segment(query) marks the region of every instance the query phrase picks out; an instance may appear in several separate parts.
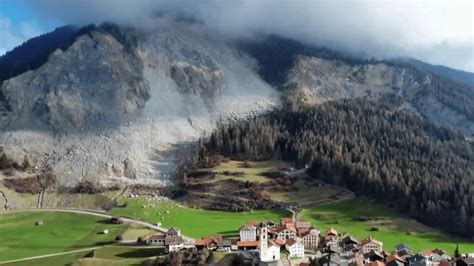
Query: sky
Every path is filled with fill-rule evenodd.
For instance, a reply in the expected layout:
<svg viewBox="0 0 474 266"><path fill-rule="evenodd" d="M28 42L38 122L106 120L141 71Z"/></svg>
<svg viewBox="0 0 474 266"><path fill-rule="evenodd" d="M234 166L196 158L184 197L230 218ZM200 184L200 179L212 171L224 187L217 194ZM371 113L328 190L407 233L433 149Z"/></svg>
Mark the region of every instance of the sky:
<svg viewBox="0 0 474 266"><path fill-rule="evenodd" d="M474 72L474 1L469 0L284 0L88 0L0 0L0 55L30 38L52 30L56 27L66 24L74 24L79 25L109 21L121 24L145 25L155 14L182 15L191 16L226 35L233 37L253 37L260 34L275 34L295 39L310 44L327 47L369 57L388 58L403 56L412 57L434 64L440 64L467 71Z"/></svg>

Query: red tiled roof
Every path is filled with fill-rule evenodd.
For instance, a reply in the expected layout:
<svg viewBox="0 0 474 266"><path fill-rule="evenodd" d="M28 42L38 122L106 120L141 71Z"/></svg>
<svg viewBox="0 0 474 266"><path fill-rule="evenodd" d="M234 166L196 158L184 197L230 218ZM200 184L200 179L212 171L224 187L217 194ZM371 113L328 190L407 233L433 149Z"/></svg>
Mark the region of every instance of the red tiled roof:
<svg viewBox="0 0 474 266"><path fill-rule="evenodd" d="M297 228L297 231L300 236L302 236L308 234L310 232L310 228Z"/></svg>
<svg viewBox="0 0 474 266"><path fill-rule="evenodd" d="M281 238L276 238L274 241L275 243L281 246L285 244L286 242L287 241Z"/></svg>
<svg viewBox="0 0 474 266"><path fill-rule="evenodd" d="M286 223L288 224L277 226L279 227L276 227L274 231L278 233L283 231L283 230L287 229L291 231L296 233L296 229L292 223Z"/></svg>
<svg viewBox="0 0 474 266"><path fill-rule="evenodd" d="M446 254L447 254L447 252L443 250L438 248L433 248L435 249L426 249L421 251L420 253L426 256L429 256L433 254L434 253L441 255Z"/></svg>
<svg viewBox="0 0 474 266"><path fill-rule="evenodd" d="M371 242L375 243L379 245L383 245L383 243L377 240L371 236L368 237L368 238L362 241L361 241L360 245L363 246L367 244L367 243L371 243Z"/></svg>
<svg viewBox="0 0 474 266"><path fill-rule="evenodd" d="M257 241L237 241L237 246L240 247L257 247L259 242Z"/></svg>
<svg viewBox="0 0 474 266"><path fill-rule="evenodd" d="M286 245L291 246L295 244L296 243L298 243L297 239L293 238L290 239L286 241Z"/></svg>
<svg viewBox="0 0 474 266"><path fill-rule="evenodd" d="M293 223L293 218L291 217L283 217L281 220L281 222L282 224Z"/></svg>
<svg viewBox="0 0 474 266"><path fill-rule="evenodd" d="M214 236L210 236L202 237L202 239L198 240L195 241L195 245L198 246L206 246L214 242L215 243L217 244L218 241L222 241L223 239L223 237L218 235Z"/></svg>

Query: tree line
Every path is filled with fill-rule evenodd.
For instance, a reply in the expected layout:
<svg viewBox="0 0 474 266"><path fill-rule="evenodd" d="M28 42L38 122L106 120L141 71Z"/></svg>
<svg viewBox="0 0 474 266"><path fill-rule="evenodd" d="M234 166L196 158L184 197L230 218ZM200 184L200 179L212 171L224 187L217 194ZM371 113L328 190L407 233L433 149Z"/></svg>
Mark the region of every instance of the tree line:
<svg viewBox="0 0 474 266"><path fill-rule="evenodd" d="M298 166L310 165L308 173L314 178L346 187L361 195L369 196L387 204L393 205L422 222L467 237L474 237L474 143L459 132L451 129L440 127L428 120L403 110L400 99L391 97L379 102L374 102L367 99L354 99L330 102L314 107L309 107L289 111L289 107L276 110L249 120L221 124L206 143L206 149L228 156L257 160L276 158L294 162Z"/></svg>

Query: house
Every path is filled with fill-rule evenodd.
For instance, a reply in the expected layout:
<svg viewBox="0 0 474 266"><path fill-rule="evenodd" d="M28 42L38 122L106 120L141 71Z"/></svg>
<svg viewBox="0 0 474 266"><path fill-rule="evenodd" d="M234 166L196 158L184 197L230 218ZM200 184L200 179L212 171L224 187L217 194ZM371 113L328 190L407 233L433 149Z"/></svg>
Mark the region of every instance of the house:
<svg viewBox="0 0 474 266"><path fill-rule="evenodd" d="M286 223L286 224L278 226L275 229L274 227L273 233L277 235L277 237L281 238L282 239L288 239L296 237L296 229L292 223Z"/></svg>
<svg viewBox="0 0 474 266"><path fill-rule="evenodd" d="M257 239L257 228L253 225L248 224L239 229L240 240L243 241L256 241Z"/></svg>
<svg viewBox="0 0 474 266"><path fill-rule="evenodd" d="M302 243L301 239L297 238L292 238L287 241L286 242L285 247L289 254L288 257L294 257L303 258L304 256L304 246Z"/></svg>
<svg viewBox="0 0 474 266"><path fill-rule="evenodd" d="M318 247L319 243L319 235L320 231L316 229L310 229L310 230L299 236L302 238L302 242L305 248L308 249L313 249Z"/></svg>
<svg viewBox="0 0 474 266"><path fill-rule="evenodd" d="M273 242L281 247L283 247L285 245L286 241L287 240L283 239L277 237L276 239L273 239Z"/></svg>
<svg viewBox="0 0 474 266"><path fill-rule="evenodd" d="M145 243L148 245L152 245L165 246L165 235L157 234L153 234L145 237Z"/></svg>
<svg viewBox="0 0 474 266"><path fill-rule="evenodd" d="M167 252L171 252L179 250L183 248L184 246L184 239L180 236L166 236L165 239L165 244L167 251Z"/></svg>
<svg viewBox="0 0 474 266"><path fill-rule="evenodd" d="M181 236L181 232L179 228L172 227L167 230L166 235L168 237L174 237Z"/></svg>
<svg viewBox="0 0 474 266"><path fill-rule="evenodd" d="M359 245L360 249L363 253L367 253L371 251L376 251L380 253L383 251L383 243L377 240L371 236L368 237L368 238L362 241Z"/></svg>
<svg viewBox="0 0 474 266"><path fill-rule="evenodd" d="M202 239L198 240L195 241L195 244L196 248L200 249L205 248L209 250L213 250L217 249L217 242L222 241L224 237L216 235L218 236L210 236L202 237Z"/></svg>
<svg viewBox="0 0 474 266"><path fill-rule="evenodd" d="M332 246L332 247L336 247L339 246L339 241L335 239L331 239L327 241L324 244L325 247L328 248Z"/></svg>
<svg viewBox="0 0 474 266"><path fill-rule="evenodd" d="M293 217L283 217L281 220L281 225L289 224L293 224L294 222Z"/></svg>
<svg viewBox="0 0 474 266"><path fill-rule="evenodd" d="M295 223L295 227L298 229L308 229L308 230L312 228L312 226L310 222L302 221L298 221Z"/></svg>
<svg viewBox="0 0 474 266"><path fill-rule="evenodd" d="M237 241L237 246L239 250L253 250L257 249L259 242L260 241Z"/></svg>
<svg viewBox="0 0 474 266"><path fill-rule="evenodd" d="M378 260L383 261L385 257L382 253L374 250L372 250L369 252L364 254L366 258L370 261L376 261Z"/></svg>
<svg viewBox="0 0 474 266"><path fill-rule="evenodd" d="M431 260L429 256L426 256L421 253L418 253L413 256L408 258L408 265L413 266L432 266L435 264Z"/></svg>
<svg viewBox="0 0 474 266"><path fill-rule="evenodd" d="M353 253L348 256L347 255L347 259L348 265L353 266L363 266L365 260L362 254L358 253Z"/></svg>
<svg viewBox="0 0 474 266"><path fill-rule="evenodd" d="M385 260L387 266L404 266L407 262L405 259L401 258L398 254L394 253L386 257Z"/></svg>
<svg viewBox="0 0 474 266"><path fill-rule="evenodd" d="M337 230L333 229L335 228L330 228L326 233L324 238L325 242L332 240L338 240L338 234Z"/></svg>
<svg viewBox="0 0 474 266"><path fill-rule="evenodd" d="M430 258L435 264L439 264L439 262L443 260L447 260L449 261L452 259L448 254L447 252L441 249L437 248L433 249L430 249L422 250L420 253Z"/></svg>
<svg viewBox="0 0 474 266"><path fill-rule="evenodd" d="M341 260L339 254L326 254L320 258L319 261L320 266L337 266L341 265Z"/></svg>
<svg viewBox="0 0 474 266"><path fill-rule="evenodd" d="M222 241L217 241L217 251L224 252L230 252L231 250L232 243L231 240L220 240Z"/></svg>
<svg viewBox="0 0 474 266"><path fill-rule="evenodd" d="M350 235L346 235L341 241L342 246L345 251L350 251L358 249L359 241L354 237Z"/></svg>
<svg viewBox="0 0 474 266"><path fill-rule="evenodd" d="M456 261L456 266L474 266L474 258L462 258Z"/></svg>
<svg viewBox="0 0 474 266"><path fill-rule="evenodd" d="M276 261L280 260L280 246L272 241L271 242L268 238L268 232L266 227L264 227L260 229L259 240L259 255L260 261L265 262Z"/></svg>
<svg viewBox="0 0 474 266"><path fill-rule="evenodd" d="M411 247L405 244L401 243L401 244L396 245L396 252L398 256L402 257L406 257L411 256L413 255L413 251L412 251Z"/></svg>

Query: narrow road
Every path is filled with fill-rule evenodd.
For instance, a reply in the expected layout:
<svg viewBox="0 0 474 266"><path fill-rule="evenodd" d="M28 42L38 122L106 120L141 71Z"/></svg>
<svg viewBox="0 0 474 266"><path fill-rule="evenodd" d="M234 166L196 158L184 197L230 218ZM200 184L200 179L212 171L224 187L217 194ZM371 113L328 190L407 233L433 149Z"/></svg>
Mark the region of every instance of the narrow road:
<svg viewBox="0 0 474 266"><path fill-rule="evenodd" d="M42 212L46 211L67 212L74 213L91 215L99 217L107 218L109 219L113 217L118 217L118 216L114 216L95 210L81 209L67 208L69 209L55 208L43 208L39 209L22 209L6 211L1 213L31 212ZM163 227L159 226L143 221L135 219L129 217L125 217L119 216L125 223L131 223L136 224L156 230L163 233L166 233L168 229ZM189 243L194 243L194 239L186 236L182 236L184 240Z"/></svg>
<svg viewBox="0 0 474 266"><path fill-rule="evenodd" d="M45 258L50 257L63 255L85 251L89 251L97 249L103 247L103 246L99 247L95 247L87 248L76 250L64 252L41 255L35 256L19 259L6 261L0 262L0 264L14 263L17 262L32 260L37 259Z"/></svg>

